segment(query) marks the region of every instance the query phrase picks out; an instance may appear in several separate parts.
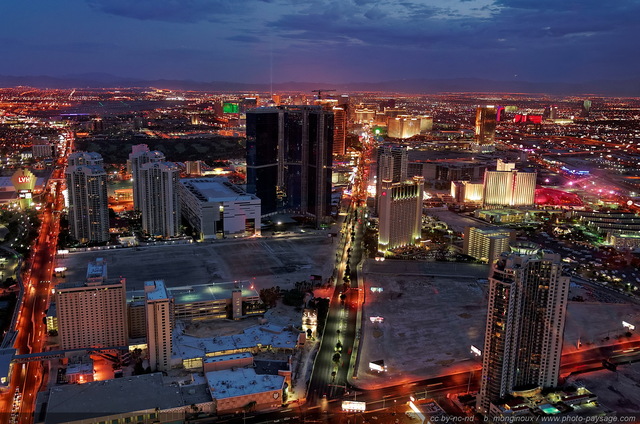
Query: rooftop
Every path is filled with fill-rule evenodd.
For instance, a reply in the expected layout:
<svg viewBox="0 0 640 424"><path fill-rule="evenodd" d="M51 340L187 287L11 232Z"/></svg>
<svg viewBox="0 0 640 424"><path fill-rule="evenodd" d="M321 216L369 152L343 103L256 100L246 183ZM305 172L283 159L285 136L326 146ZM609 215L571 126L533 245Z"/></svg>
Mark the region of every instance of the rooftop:
<svg viewBox="0 0 640 424"><path fill-rule="evenodd" d="M249 349L259 346L271 346L277 349L293 349L296 347L299 334L298 330L289 330L285 328L269 325L257 325L245 329L243 333L227 336L220 336L212 338L200 338L184 334L179 331L174 331L173 342L173 355L185 359L199 358L217 352L221 352L238 349Z"/></svg>
<svg viewBox="0 0 640 424"><path fill-rule="evenodd" d="M155 280L153 281L147 281L144 283L145 289L144 291L147 297L147 299L151 301L158 300L168 299L169 298L166 287L163 280Z"/></svg>
<svg viewBox="0 0 640 424"><path fill-rule="evenodd" d="M284 377L276 375L258 375L253 368L240 368L233 370L232 369L209 372L205 374L211 391L211 396L216 399L220 399L259 393L276 390L282 390L284 383Z"/></svg>
<svg viewBox="0 0 640 424"><path fill-rule="evenodd" d="M238 187L232 184L225 178L199 178L197 179L185 179L181 180L181 184L202 202L217 202L241 200L257 199L255 196L248 194Z"/></svg>
<svg viewBox="0 0 640 424"><path fill-rule="evenodd" d="M93 382L77 385L56 386L51 389L49 396L45 424L55 424L83 419L87 419L130 412L159 409L164 410L191 404L185 403L180 387L164 384L161 373L150 374Z"/></svg>
<svg viewBox="0 0 640 424"><path fill-rule="evenodd" d="M237 283L242 293L242 297L259 297L259 293L255 289L251 288L251 284L248 282L236 283L232 282L227 282L223 283L215 283L166 288L168 296L173 297L175 304L183 304L197 302L224 300L232 298L232 293ZM145 298L144 290L133 290L127 292L127 301L131 302Z"/></svg>

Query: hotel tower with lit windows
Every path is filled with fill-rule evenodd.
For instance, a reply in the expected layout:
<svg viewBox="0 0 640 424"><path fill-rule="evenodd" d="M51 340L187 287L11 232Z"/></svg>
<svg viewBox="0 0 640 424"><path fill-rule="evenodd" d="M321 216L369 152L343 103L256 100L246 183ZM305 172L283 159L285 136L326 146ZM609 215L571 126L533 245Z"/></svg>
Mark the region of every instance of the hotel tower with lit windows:
<svg viewBox="0 0 640 424"><path fill-rule="evenodd" d="M489 299L482 364L482 375L480 389L477 399L477 407L480 413L492 415L491 404L518 390L535 390L539 388L555 387L558 382L570 278L562 274L562 262L559 254L544 250L534 243L521 242L511 246L511 252L502 253L492 267L489 277Z"/></svg>
<svg viewBox="0 0 640 424"><path fill-rule="evenodd" d="M382 252L395 248L415 244L421 236L422 211L424 184L423 177L415 176L412 181L396 182L383 179L378 197L379 203L379 231L378 250Z"/></svg>

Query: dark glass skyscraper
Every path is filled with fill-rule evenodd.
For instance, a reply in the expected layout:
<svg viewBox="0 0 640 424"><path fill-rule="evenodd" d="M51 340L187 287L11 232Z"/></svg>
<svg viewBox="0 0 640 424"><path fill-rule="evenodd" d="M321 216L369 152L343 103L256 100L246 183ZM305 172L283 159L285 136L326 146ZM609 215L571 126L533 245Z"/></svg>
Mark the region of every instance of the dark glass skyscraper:
<svg viewBox="0 0 640 424"><path fill-rule="evenodd" d="M262 203L262 215L268 215L277 212L299 213L315 216L317 224L330 213L331 201L331 176L333 133L333 113L318 106L281 106L277 107L252 109L247 114L247 192L260 198Z"/></svg>

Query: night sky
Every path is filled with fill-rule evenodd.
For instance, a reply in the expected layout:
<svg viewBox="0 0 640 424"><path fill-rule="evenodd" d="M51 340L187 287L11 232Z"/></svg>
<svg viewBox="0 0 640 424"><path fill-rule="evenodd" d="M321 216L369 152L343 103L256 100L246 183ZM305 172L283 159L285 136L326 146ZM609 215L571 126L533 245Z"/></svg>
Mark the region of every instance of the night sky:
<svg viewBox="0 0 640 424"><path fill-rule="evenodd" d="M98 73L145 79L167 78L206 81L268 82L273 74L273 82L298 81L317 81L339 83L424 78L473 77L508 80L577 82L598 79L623 79L637 77L640 63L640 0L431 0L427 1L351 0L3 0L0 12L0 75L38 75L63 76Z"/></svg>

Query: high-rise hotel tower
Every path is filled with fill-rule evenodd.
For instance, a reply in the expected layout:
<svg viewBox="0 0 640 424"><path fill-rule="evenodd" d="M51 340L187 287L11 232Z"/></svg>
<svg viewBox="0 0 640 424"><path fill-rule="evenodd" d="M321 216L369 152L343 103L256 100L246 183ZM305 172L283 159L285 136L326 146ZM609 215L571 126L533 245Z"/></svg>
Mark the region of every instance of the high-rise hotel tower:
<svg viewBox="0 0 640 424"><path fill-rule="evenodd" d="M562 275L562 262L559 254L543 250L535 243L521 242L511 246L512 251L503 253L493 265L489 277L489 299L483 355L481 387L477 400L477 406L480 412L491 415L491 403L501 399L517 390L538 387L555 387L558 382L570 278Z"/></svg>
<svg viewBox="0 0 640 424"><path fill-rule="evenodd" d="M423 177L415 176L412 181L394 182L383 179L379 196L379 233L378 250L383 252L390 249L415 244L421 237L424 182Z"/></svg>
<svg viewBox="0 0 640 424"><path fill-rule="evenodd" d="M71 237L82 243L101 243L109 240L109 223L107 185L107 176L102 166L103 160L99 154L92 152L76 152L68 156L68 164L65 173L69 205L69 222Z"/></svg>

